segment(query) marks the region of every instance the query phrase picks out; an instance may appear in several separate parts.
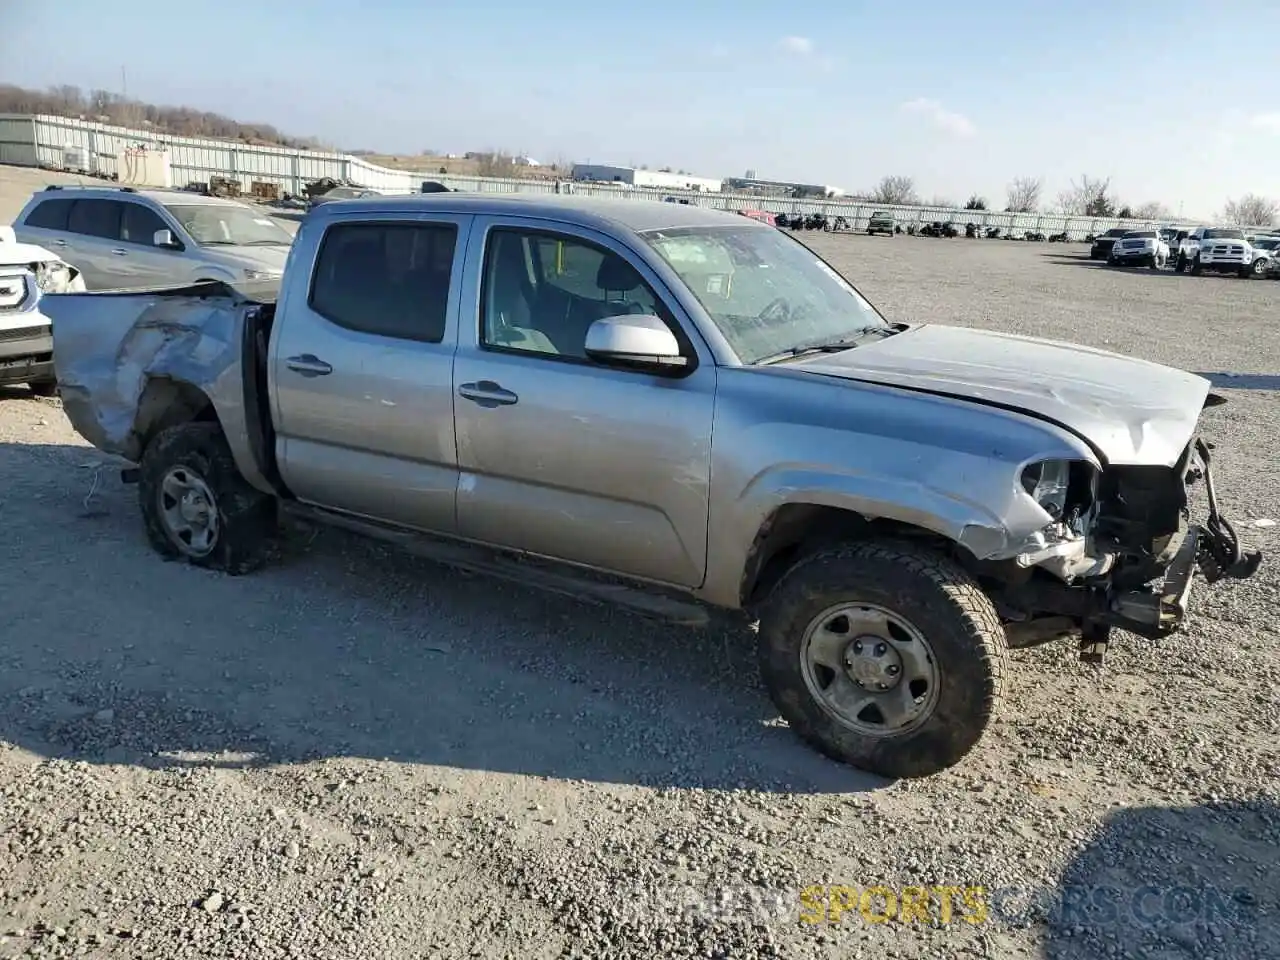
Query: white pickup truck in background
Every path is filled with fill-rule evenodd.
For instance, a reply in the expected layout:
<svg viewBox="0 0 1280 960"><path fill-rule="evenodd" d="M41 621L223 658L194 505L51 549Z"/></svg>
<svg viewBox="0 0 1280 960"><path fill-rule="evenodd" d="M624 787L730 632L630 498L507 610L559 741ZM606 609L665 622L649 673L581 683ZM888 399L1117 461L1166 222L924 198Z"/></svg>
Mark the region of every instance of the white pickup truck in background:
<svg viewBox="0 0 1280 960"><path fill-rule="evenodd" d="M1251 277L1253 257L1252 249L1241 229L1232 227L1207 227L1201 226L1192 231L1181 243L1175 262L1175 270L1180 273L1189 270L1192 275L1197 275L1203 271L1233 273L1243 277Z"/></svg>
<svg viewBox="0 0 1280 960"><path fill-rule="evenodd" d="M12 226L0 226L0 386L26 383L35 394L48 396L56 392L56 381L52 353L51 320L40 311L40 298L43 293L84 292L85 288L79 273L50 251L40 246L18 243Z"/></svg>

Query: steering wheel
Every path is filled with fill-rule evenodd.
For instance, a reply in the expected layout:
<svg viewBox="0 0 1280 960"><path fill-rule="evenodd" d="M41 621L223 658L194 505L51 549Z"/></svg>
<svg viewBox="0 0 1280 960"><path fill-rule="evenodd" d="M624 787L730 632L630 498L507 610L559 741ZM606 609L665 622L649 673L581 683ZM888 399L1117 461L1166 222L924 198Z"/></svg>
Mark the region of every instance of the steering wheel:
<svg viewBox="0 0 1280 960"><path fill-rule="evenodd" d="M781 296L773 300L762 309L758 315L758 320L765 321L775 319L781 323L789 319L791 312L787 300Z"/></svg>

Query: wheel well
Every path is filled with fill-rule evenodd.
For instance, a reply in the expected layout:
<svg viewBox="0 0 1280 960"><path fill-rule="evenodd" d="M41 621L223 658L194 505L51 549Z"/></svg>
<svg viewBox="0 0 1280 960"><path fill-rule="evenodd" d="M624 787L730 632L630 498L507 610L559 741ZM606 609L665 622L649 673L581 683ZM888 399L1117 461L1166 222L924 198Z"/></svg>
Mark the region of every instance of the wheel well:
<svg viewBox="0 0 1280 960"><path fill-rule="evenodd" d="M131 458L137 460L154 437L169 427L188 422L218 422L216 411L209 397L199 388L189 383L164 377L153 377L148 382L139 400L133 431L136 447Z"/></svg>
<svg viewBox="0 0 1280 960"><path fill-rule="evenodd" d="M744 608L748 609L765 596L781 578L801 557L826 547L851 540L887 537L934 543L945 554L954 554L956 545L950 540L932 531L898 521L881 518L867 518L857 512L840 508L813 504L786 504L774 511L757 533L750 551L740 590L740 599Z"/></svg>

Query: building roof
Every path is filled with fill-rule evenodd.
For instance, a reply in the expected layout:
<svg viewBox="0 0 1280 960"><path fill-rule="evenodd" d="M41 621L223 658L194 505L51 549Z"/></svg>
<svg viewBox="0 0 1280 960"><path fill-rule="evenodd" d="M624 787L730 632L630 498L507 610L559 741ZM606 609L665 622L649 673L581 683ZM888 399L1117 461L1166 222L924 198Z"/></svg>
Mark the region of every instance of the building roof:
<svg viewBox="0 0 1280 960"><path fill-rule="evenodd" d="M746 228L755 225L768 229L765 225L731 213L697 206L646 200L540 194L471 194L455 192L338 200L319 206L308 216L330 216L350 212L373 212L395 210L481 215L513 215L558 221L596 229L621 227L637 232L684 227L719 226L730 224Z"/></svg>

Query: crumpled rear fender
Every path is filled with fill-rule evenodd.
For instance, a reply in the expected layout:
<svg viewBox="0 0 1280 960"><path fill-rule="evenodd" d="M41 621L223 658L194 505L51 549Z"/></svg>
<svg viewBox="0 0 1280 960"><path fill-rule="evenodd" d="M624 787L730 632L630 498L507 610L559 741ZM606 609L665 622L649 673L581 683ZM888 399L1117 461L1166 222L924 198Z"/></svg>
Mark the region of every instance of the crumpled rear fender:
<svg viewBox="0 0 1280 960"><path fill-rule="evenodd" d="M53 322L54 360L64 409L75 430L95 447L134 462L140 459L144 445L158 428L182 419L204 397L213 407L239 468L251 483L271 489L257 469L248 445L242 370L242 336L247 308L230 290L225 298L168 292L59 294L45 298L41 304Z"/></svg>

